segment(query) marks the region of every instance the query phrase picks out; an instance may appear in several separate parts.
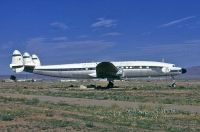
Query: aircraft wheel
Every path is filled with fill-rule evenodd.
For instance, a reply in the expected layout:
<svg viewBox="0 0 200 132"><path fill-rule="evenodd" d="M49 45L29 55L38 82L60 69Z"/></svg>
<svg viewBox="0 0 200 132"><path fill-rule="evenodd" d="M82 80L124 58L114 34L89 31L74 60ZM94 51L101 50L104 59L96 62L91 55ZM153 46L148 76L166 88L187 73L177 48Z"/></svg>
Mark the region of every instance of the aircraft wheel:
<svg viewBox="0 0 200 132"><path fill-rule="evenodd" d="M175 88L176 87L176 83L174 83L176 82L172 83L171 87Z"/></svg>
<svg viewBox="0 0 200 132"><path fill-rule="evenodd" d="M113 88L114 87L114 83L110 81L109 82L107 86L107 88Z"/></svg>

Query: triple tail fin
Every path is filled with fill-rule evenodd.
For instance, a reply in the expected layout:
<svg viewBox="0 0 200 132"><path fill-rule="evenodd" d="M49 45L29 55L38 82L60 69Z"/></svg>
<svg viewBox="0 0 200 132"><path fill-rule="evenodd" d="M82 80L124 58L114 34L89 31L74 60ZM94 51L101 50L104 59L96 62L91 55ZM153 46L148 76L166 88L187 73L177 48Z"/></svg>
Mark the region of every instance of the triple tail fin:
<svg viewBox="0 0 200 132"><path fill-rule="evenodd" d="M22 57L22 54L17 50L16 49L13 53L12 57L12 61L10 65L10 67L14 72L18 73L24 71L28 72L32 72L36 66L40 66L41 64L39 59L37 55L33 54L35 55L30 56L30 54L26 52L25 52Z"/></svg>

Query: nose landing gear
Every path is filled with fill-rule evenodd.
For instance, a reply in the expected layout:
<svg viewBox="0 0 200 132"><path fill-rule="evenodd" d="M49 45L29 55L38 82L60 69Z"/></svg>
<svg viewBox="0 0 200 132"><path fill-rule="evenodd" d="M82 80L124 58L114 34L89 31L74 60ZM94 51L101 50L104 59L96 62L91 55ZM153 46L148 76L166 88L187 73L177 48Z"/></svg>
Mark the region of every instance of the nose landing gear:
<svg viewBox="0 0 200 132"><path fill-rule="evenodd" d="M171 87L175 88L176 86L176 82L174 81L171 85Z"/></svg>
<svg viewBox="0 0 200 132"><path fill-rule="evenodd" d="M171 76L171 77L173 81L171 85L169 86L175 88L176 86L176 82L174 76Z"/></svg>

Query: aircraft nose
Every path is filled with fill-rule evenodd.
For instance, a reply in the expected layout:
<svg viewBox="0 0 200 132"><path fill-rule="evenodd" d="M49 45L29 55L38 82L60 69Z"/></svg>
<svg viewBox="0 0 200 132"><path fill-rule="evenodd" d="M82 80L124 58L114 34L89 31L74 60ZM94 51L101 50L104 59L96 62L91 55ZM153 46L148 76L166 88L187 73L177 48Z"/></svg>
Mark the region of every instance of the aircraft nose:
<svg viewBox="0 0 200 132"><path fill-rule="evenodd" d="M182 74L186 73L188 71L184 68L181 69Z"/></svg>

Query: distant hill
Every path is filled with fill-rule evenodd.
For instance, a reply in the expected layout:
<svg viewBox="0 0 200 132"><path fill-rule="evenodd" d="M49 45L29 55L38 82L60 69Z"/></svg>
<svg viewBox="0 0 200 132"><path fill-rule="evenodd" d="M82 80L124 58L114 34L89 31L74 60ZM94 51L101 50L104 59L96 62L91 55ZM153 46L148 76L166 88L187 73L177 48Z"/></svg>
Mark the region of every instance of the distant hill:
<svg viewBox="0 0 200 132"><path fill-rule="evenodd" d="M17 79L29 79L44 80L58 80L58 78L56 77L44 76L35 74L31 74L27 73L28 74L12 74L15 76L16 76ZM11 75L0 75L0 80L9 79L10 79L10 77Z"/></svg>
<svg viewBox="0 0 200 132"><path fill-rule="evenodd" d="M191 67L185 69L187 69L187 73L186 73L177 77L180 79L200 79L200 66L193 66Z"/></svg>

